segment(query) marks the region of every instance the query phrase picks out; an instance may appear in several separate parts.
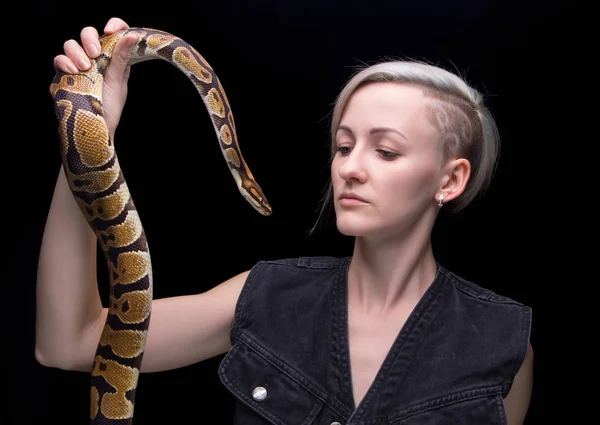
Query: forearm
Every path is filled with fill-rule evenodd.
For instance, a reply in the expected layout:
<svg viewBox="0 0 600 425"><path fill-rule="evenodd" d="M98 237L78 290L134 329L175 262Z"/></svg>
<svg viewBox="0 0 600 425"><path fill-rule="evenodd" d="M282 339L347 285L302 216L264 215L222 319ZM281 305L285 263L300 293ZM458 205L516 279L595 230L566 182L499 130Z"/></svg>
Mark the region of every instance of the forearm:
<svg viewBox="0 0 600 425"><path fill-rule="evenodd" d="M102 319L105 314L98 291L96 272L96 237L80 210L71 192L61 166L45 227L40 252L38 266L36 296L36 341L35 356L43 365L74 369L91 368L95 346L94 340L98 340Z"/></svg>

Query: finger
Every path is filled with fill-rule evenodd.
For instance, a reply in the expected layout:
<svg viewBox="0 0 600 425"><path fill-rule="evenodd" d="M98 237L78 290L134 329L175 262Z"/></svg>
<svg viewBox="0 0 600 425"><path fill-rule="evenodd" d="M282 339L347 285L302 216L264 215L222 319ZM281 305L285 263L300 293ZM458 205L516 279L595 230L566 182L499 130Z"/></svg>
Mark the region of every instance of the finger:
<svg viewBox="0 0 600 425"><path fill-rule="evenodd" d="M55 70L73 74L79 72L78 67L65 55L58 55L54 58L54 62L53 62Z"/></svg>
<svg viewBox="0 0 600 425"><path fill-rule="evenodd" d="M125 36L117 42L114 48L110 65L107 70L105 79L108 81L119 81L127 77L129 70L129 64L128 64L133 48L137 41L137 36L129 34Z"/></svg>
<svg viewBox="0 0 600 425"><path fill-rule="evenodd" d="M89 57L93 58L97 57L100 53L100 47L99 36L98 31L93 27L90 26L83 28L81 32L80 31L81 44L86 53Z"/></svg>
<svg viewBox="0 0 600 425"><path fill-rule="evenodd" d="M66 41L63 46L64 53L72 62L79 70L85 70L90 69L91 63L86 53L80 44L75 41L76 40L71 39Z"/></svg>
<svg viewBox="0 0 600 425"><path fill-rule="evenodd" d="M116 17L111 17L113 18L110 18L106 25L104 29L104 32L108 34L113 33L120 30L129 28L129 26L125 21L120 18Z"/></svg>

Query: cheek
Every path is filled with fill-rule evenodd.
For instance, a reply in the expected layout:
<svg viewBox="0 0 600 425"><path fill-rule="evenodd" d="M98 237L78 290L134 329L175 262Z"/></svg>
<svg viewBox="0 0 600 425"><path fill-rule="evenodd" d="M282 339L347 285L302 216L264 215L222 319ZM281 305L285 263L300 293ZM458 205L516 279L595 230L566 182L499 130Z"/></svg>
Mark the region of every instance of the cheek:
<svg viewBox="0 0 600 425"><path fill-rule="evenodd" d="M414 201L418 202L423 199L429 198L437 189L436 182L437 175L434 168L429 164L422 164L422 166L412 167L397 171L387 178L382 178L378 186L384 200L391 205L396 205L400 202L410 201Z"/></svg>
<svg viewBox="0 0 600 425"><path fill-rule="evenodd" d="M427 164L421 168L414 173L413 174L413 185L415 189L420 192L427 191L427 189L431 190L431 189L435 184L437 177L436 169Z"/></svg>

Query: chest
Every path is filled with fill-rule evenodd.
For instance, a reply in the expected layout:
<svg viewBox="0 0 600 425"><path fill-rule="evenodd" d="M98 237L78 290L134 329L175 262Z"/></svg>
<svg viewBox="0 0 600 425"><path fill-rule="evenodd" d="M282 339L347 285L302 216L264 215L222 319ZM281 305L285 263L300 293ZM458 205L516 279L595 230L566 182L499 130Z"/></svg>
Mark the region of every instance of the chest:
<svg viewBox="0 0 600 425"><path fill-rule="evenodd" d="M352 388L355 406L359 404L372 384L397 337L409 316L410 311L402 311L392 317L384 318L370 318L360 314L353 313L350 309L348 319L348 330L350 365Z"/></svg>
<svg viewBox="0 0 600 425"><path fill-rule="evenodd" d="M237 398L235 423L246 425L329 425L333 423L360 425L399 425L460 423L499 425L506 421L502 406L502 392L508 383L504 369L513 369L516 346L506 343L515 332L523 329L519 320L512 326L495 326L494 314L487 309L484 318L480 313L481 301L472 307L459 292L455 294L451 285L433 285L414 308L387 320L361 316L352 298L347 297L344 275L335 279L331 292L323 290L324 280L309 280L303 273L294 273L298 285L269 284L273 277L267 274L254 278L255 286L247 286L240 299L240 307L232 331L232 348L220 364L219 375L223 385ZM258 386L266 390L266 399L256 399L253 393ZM497 313L504 325L511 316L504 308ZM498 302L493 307L502 307Z"/></svg>

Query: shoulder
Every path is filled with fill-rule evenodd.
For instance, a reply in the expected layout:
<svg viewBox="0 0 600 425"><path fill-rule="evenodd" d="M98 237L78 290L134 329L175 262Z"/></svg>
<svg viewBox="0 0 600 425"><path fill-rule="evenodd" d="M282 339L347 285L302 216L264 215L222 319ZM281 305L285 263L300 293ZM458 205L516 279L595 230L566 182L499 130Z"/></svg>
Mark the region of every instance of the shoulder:
<svg viewBox="0 0 600 425"><path fill-rule="evenodd" d="M448 283L452 285L453 289L464 298L490 305L505 306L529 311L530 307L517 300L495 292L486 287L460 276L438 264L438 272L444 279Z"/></svg>
<svg viewBox="0 0 600 425"><path fill-rule="evenodd" d="M267 292L272 291L276 288L280 289L287 288L300 287L310 290L309 288L316 285L322 287L334 281L334 277L342 274L345 266L349 264L350 257L313 256L311 257L305 257L285 258L259 261L252 268L246 279L246 287L245 292L253 291Z"/></svg>
<svg viewBox="0 0 600 425"><path fill-rule="evenodd" d="M524 358L527 349L526 345L530 337L532 322L532 311L531 307L517 300L495 292L486 287L460 276L439 265L438 270L440 277L449 289L452 301L451 306L452 314L461 316L466 314L472 323L477 323L495 334L496 338L504 339L504 342L517 345L520 351L519 358Z"/></svg>
<svg viewBox="0 0 600 425"><path fill-rule="evenodd" d="M510 356L510 365L506 371L508 380L512 380L519 373L519 378L527 376L532 363L533 354L530 342L532 323L532 311L531 307L517 300L495 292L481 285L475 283L439 266L438 271L443 279L450 287L452 301L449 308L450 317L466 319L469 326L474 326L481 330L480 336L482 342L496 350L502 350L502 353ZM516 379L517 386L525 386L528 384L519 384L523 379Z"/></svg>
<svg viewBox="0 0 600 425"><path fill-rule="evenodd" d="M312 256L307 257L284 258L258 261L251 269L246 279L242 295L244 299L251 297L263 297L271 299L284 293L288 294L293 293L297 296L300 292L310 294L316 286L322 290L327 286L333 284L343 273L345 266L349 264L349 257Z"/></svg>
<svg viewBox="0 0 600 425"><path fill-rule="evenodd" d="M272 282L278 284L290 283L290 277L303 277L325 275L332 273L337 273L349 264L350 257L314 256L309 257L298 257L262 260L257 262L251 269L247 280L247 284L251 284L257 279L264 283L266 281Z"/></svg>
<svg viewBox="0 0 600 425"><path fill-rule="evenodd" d="M310 310L314 312L318 306L322 306L324 310L330 307L332 294L344 275L345 270L344 265L349 263L349 259L333 257L318 256L312 257L283 258L271 260L263 260L256 263L251 269L246 279L236 305L234 334L268 325L272 332L277 333L276 329L298 322L300 312ZM282 333L289 332L288 328L281 328ZM277 323L273 322L272 317L278 317Z"/></svg>
<svg viewBox="0 0 600 425"><path fill-rule="evenodd" d="M265 268L263 267L280 268L307 269L309 270L330 269L336 269L348 263L351 257L318 256L310 256L308 257L298 257L264 260L258 262L253 268Z"/></svg>

